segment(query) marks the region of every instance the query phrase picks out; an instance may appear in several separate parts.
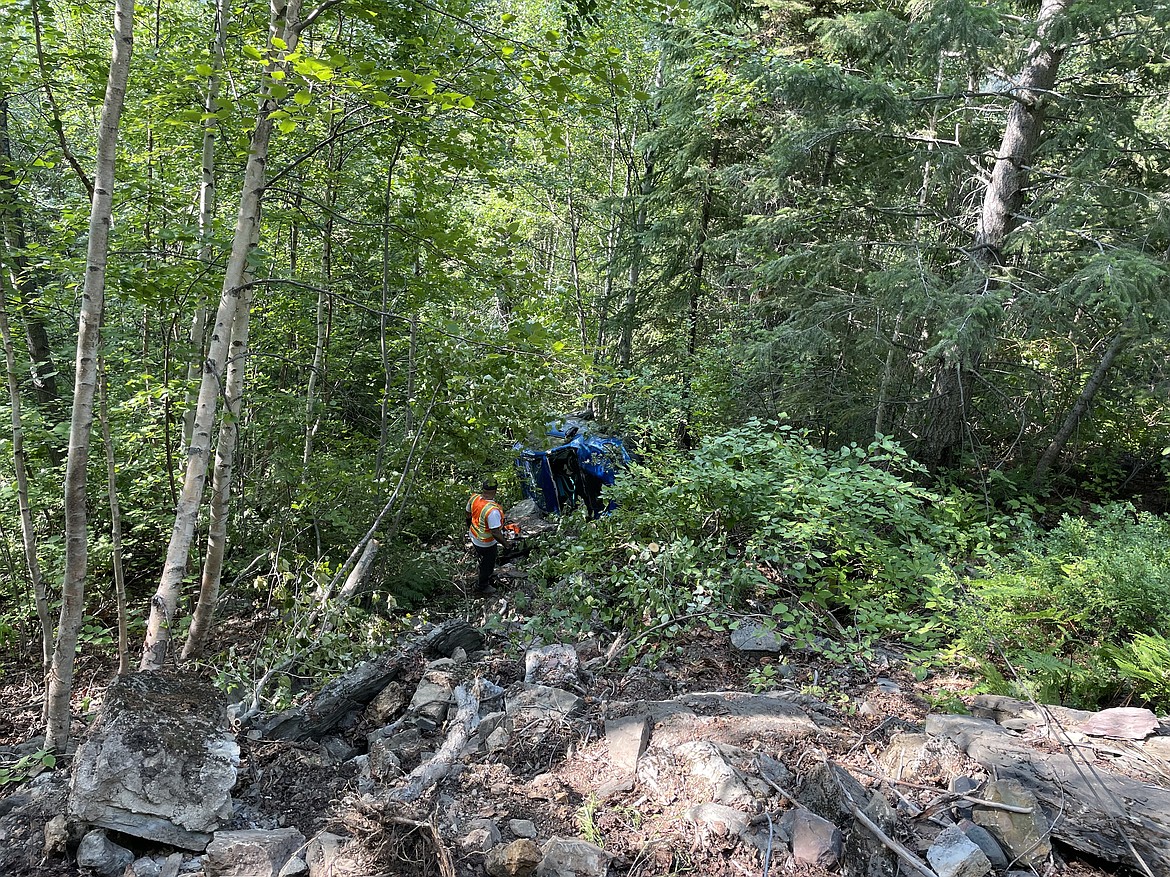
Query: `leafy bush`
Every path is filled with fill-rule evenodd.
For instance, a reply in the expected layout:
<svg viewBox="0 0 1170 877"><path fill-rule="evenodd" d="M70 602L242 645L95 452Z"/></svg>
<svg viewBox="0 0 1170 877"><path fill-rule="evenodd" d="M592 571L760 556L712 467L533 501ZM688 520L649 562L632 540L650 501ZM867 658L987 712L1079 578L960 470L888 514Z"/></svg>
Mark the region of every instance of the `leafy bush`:
<svg viewBox="0 0 1170 877"><path fill-rule="evenodd" d="M681 616L710 613L709 622L743 611L766 612L807 641L814 627L851 625L863 634L849 639L861 643L891 629L923 637L930 629L911 613L924 607L941 548L954 545L953 527L934 511L948 503L912 481L923 472L891 439L827 452L812 445L803 433L776 422L752 422L709 439L689 458L670 457L633 467L610 492L620 505L616 512L558 544L538 565L538 572L555 585L559 601L607 624L635 628L667 623Z"/></svg>
<svg viewBox="0 0 1170 877"><path fill-rule="evenodd" d="M1032 695L1045 700L1066 700L1091 706L1111 697L1133 692L1146 699L1164 701L1170 686L1158 673L1159 642L1144 635L1170 628L1170 522L1136 511L1127 503L1094 508L1094 518L1065 515L1049 534L1025 534L1016 549L965 582L973 598L962 614L964 632L960 643L970 652L1014 669Z"/></svg>

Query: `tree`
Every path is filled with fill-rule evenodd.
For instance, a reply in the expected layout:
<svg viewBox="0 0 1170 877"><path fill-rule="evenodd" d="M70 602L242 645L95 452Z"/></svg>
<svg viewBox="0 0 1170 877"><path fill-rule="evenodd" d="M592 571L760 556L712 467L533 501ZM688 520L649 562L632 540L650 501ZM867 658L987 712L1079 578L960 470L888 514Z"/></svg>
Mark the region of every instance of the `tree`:
<svg viewBox="0 0 1170 877"><path fill-rule="evenodd" d="M132 0L115 0L113 49L99 127L98 144L77 345L74 392L65 483L66 554L62 601L48 685L46 748L62 752L70 736L72 679L78 636L83 618L87 564L88 530L86 476L93 419L93 405L98 377L98 350L105 289L107 255L112 217L116 146L132 56L134 12Z"/></svg>

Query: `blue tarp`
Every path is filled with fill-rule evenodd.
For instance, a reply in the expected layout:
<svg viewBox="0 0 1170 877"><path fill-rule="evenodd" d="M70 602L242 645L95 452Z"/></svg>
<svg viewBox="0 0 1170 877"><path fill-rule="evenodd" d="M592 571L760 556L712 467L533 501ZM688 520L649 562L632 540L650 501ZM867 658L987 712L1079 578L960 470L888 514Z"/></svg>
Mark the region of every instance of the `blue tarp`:
<svg viewBox="0 0 1170 877"><path fill-rule="evenodd" d="M518 443L516 465L525 497L532 499L543 513L552 514L570 511L583 503L592 518L613 508L613 503L604 504L600 494L604 486L613 484L618 471L631 460L620 438L592 434L585 423L570 420L549 425L546 442L550 447L527 447Z"/></svg>

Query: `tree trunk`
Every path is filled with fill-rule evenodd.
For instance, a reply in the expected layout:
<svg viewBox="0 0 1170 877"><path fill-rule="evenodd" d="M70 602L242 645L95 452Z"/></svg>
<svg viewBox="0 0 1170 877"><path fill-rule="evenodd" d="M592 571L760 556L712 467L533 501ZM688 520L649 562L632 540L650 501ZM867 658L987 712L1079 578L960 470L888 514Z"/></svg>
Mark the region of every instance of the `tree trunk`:
<svg viewBox="0 0 1170 877"><path fill-rule="evenodd" d="M1065 12L1071 0L1043 0L1037 17L1038 37L1029 47L1026 61L1012 91L1013 102L985 194L981 215L974 241L975 284L977 288L965 313L956 315L959 332L938 357L920 436L919 458L932 465L951 465L957 462L967 426L974 378L988 349L993 345L1001 313L991 300L1000 285L1004 242L1016 225L1027 187L1029 166L1040 140L1048 102L1065 48L1049 42L1054 20Z"/></svg>
<svg viewBox="0 0 1170 877"><path fill-rule="evenodd" d="M236 227L208 352L204 362L186 474L176 511L176 518L159 586L151 601L151 609L140 667L144 671L163 667L169 649L171 625L194 536L207 473L211 436L236 308L243 293L244 276L259 226L268 149L273 125L271 114L278 107L278 100L272 95L273 77L279 62L272 62L265 74L264 89L246 163ZM274 56L284 53L273 40L282 41L288 54L296 49L301 0L289 0L286 6L273 8L270 49Z"/></svg>
<svg viewBox="0 0 1170 877"><path fill-rule="evenodd" d="M23 215L18 198L8 130L8 108L7 95L0 92L0 238L8 251L6 261L11 267L10 281L18 297L32 369L32 378L37 403L46 409L52 423L60 420L60 395L56 381L56 369L44 321L37 312L39 301L33 270L25 258L26 238ZM58 465L62 459L58 449L51 440L46 446L52 465Z"/></svg>
<svg viewBox="0 0 1170 877"><path fill-rule="evenodd" d="M44 582L37 553L37 540L32 518L28 489L27 467L24 450L21 405L14 348L7 314L8 302L8 278L0 275L0 329L5 355L12 428L12 450L22 534L22 542L42 635L42 658L43 672L47 673L51 664L53 631Z"/></svg>
<svg viewBox="0 0 1170 877"><path fill-rule="evenodd" d="M108 411L108 388L103 358L99 357L100 425L107 467L107 489L111 518L112 568L115 586L118 618L118 644L119 674L129 672L129 654L127 604L123 560L120 506L118 498L116 458L111 433Z"/></svg>
<svg viewBox="0 0 1170 877"><path fill-rule="evenodd" d="M224 400L225 413L221 419L212 482L207 548L198 600L182 658L198 657L203 654L211 628L220 590L230 512L230 495L247 363L252 286L247 285L237 309L232 329L230 356L227 367Z"/></svg>
<svg viewBox="0 0 1170 877"><path fill-rule="evenodd" d="M1124 327L1115 334L1094 370L1086 382L1064 421L1038 462L1032 477L1032 485L1034 489L1042 487L1046 481L1049 472L1091 405L1115 360L1124 347L1127 336Z"/></svg>
<svg viewBox="0 0 1170 877"><path fill-rule="evenodd" d="M210 266L213 255L211 240L214 216L216 187L215 162L218 121L213 115L217 110L226 41L227 19L227 0L217 0L216 19L210 52L212 72L209 76L205 98L201 162L201 180L199 196L199 230L201 242L199 260L202 265ZM201 300L194 310L189 335L191 356L187 369L188 388L183 419L183 449L190 447L194 427L197 399L193 384L199 379L203 360L204 340L208 317L208 307Z"/></svg>
<svg viewBox="0 0 1170 877"><path fill-rule="evenodd" d="M694 439L691 429L693 392L693 378L697 371L698 330L699 316L703 289L706 246L709 237L713 208L713 197L712 182L708 180L702 184L700 195L700 208L694 253L692 258L686 317L687 324L686 373L683 386L682 413L683 418L679 426L678 443L683 450L692 450ZM712 176L718 164L720 148L717 140L712 146L709 167Z"/></svg>
<svg viewBox="0 0 1170 877"><path fill-rule="evenodd" d="M65 514L65 567L60 615L49 679L46 710L46 749L62 752L69 740L71 721L70 703L75 655L83 616L87 562L87 501L86 478L98 368L97 363L112 210L116 147L133 46L133 0L115 0L112 56L98 135L94 187L89 226L86 269L82 293L75 368L75 382L64 492Z"/></svg>

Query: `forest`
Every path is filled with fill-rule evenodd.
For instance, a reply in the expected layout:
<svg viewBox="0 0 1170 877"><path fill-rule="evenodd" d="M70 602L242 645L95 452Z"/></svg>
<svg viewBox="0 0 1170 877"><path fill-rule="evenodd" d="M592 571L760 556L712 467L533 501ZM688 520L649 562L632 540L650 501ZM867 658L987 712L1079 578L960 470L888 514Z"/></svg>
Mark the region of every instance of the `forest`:
<svg viewBox="0 0 1170 877"><path fill-rule="evenodd" d="M630 660L667 651L691 629L727 630L754 616L843 666L895 641L921 670L962 665L988 690L1088 708L1122 704L1170 708L1170 54L1170 4L1160 0L320 0L2 1L0 9L0 313L7 377L0 445L0 649L4 667L43 679L45 752L64 751L82 706L73 681L79 660L124 670L181 667L271 706L288 705L307 679L322 681L466 589L464 503L486 474L500 478L506 506L521 500L514 450L570 415L624 440L634 458L606 495L617 507L597 521L567 513L533 546L526 591L509 604L531 636L600 629L630 636ZM777 682L768 664L752 672L760 689Z"/></svg>

